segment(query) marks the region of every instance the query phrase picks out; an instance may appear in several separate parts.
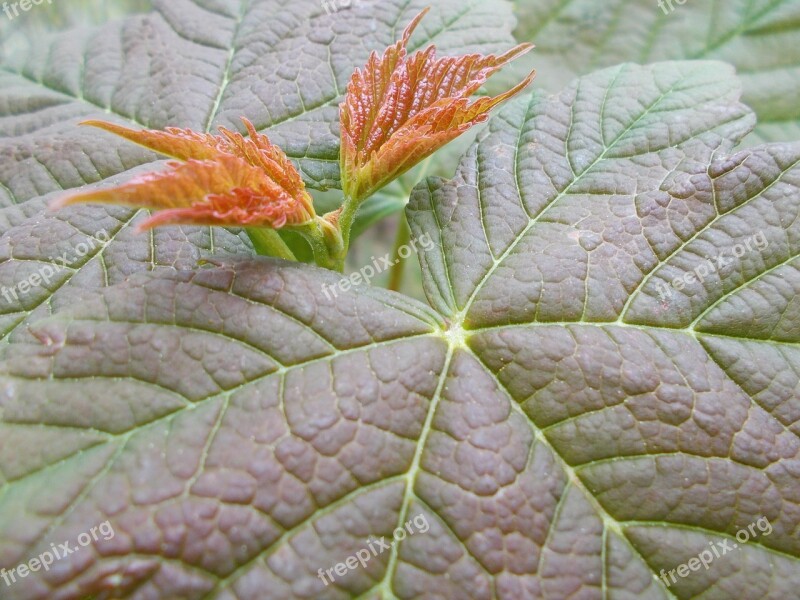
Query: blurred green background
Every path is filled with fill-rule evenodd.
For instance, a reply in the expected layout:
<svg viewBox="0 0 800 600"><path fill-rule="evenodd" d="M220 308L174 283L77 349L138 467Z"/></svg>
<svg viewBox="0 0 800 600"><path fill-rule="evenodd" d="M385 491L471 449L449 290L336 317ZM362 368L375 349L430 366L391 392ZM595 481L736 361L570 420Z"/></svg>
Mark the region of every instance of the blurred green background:
<svg viewBox="0 0 800 600"><path fill-rule="evenodd" d="M19 16L10 20L4 12L0 13L0 43L6 53L17 44L47 32L103 23L111 19L138 12L146 12L152 8L151 0L51 0L50 4L45 2L25 12L19 10Z"/></svg>

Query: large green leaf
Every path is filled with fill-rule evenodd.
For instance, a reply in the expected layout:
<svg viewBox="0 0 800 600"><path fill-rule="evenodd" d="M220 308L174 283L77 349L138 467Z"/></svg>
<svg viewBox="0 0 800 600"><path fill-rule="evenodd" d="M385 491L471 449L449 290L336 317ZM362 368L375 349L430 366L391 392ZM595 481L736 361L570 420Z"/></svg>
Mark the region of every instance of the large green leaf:
<svg viewBox="0 0 800 600"><path fill-rule="evenodd" d="M800 23L800 3L795 0L663 0L663 8L654 0L515 0L520 23L517 32L519 39L534 41L538 51L524 60L534 63L539 71L538 84L554 91L559 90L575 76L627 61L646 63L662 60L689 59L714 59L726 61L736 67L744 86L744 100L758 115L758 126L748 142L800 140Z"/></svg>
<svg viewBox="0 0 800 600"><path fill-rule="evenodd" d="M222 125L241 129L240 116L246 116L298 161L309 186L338 186L338 102L353 69L365 62L370 52L384 48L398 38L404 26L426 5L425 0L385 0L378 15L365 4L329 13L319 0L160 0L156 12L133 16L101 26L30 39L28 48L15 51L0 68L0 207L0 286L13 289L39 271L69 260L48 285L0 300L0 337L28 334L23 327L62 305L78 302L87 291L122 281L134 272L193 267L200 257L212 254L252 254L246 234L192 227L163 229L148 235L136 235L133 226L147 215L135 211L87 207L47 214L44 207L63 190L88 184L108 185L153 168L157 155L105 133L76 125L86 118L112 119L133 127L183 126L203 130ZM449 0L439 3L411 39L413 48L433 42L444 52L507 50L514 42L510 32L515 23L508 2L487 5L479 0ZM112 237L106 246L94 243L91 253L77 252L81 244L99 235Z"/></svg>
<svg viewBox="0 0 800 600"><path fill-rule="evenodd" d="M554 98L533 95L504 109L465 158L453 180L431 179L417 188L408 213L417 236L429 233L440 245L422 256L430 307L368 287L330 294L337 275L305 265L224 259L196 272L141 273L29 327L31 337L8 344L2 365L0 459L0 565L10 568L109 519L117 535L3 590L6 598L218 598L246 600L308 598L782 599L795 597L800 580L800 320L796 302L800 237L800 145L771 145L730 154L754 123L730 68L718 63L624 65L583 78ZM316 576L421 514L430 525L327 586ZM689 561L713 544L736 544L735 533L765 517L773 527L667 588L658 575ZM723 251L730 259L721 271L660 299L657 283L674 279ZM734 257L731 248L760 233L769 245Z"/></svg>

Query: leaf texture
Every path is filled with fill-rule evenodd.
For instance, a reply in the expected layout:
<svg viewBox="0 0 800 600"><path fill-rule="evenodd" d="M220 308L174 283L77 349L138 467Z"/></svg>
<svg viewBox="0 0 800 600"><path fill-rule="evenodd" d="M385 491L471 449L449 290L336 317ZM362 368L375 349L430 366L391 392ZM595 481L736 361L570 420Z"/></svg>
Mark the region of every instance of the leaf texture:
<svg viewBox="0 0 800 600"><path fill-rule="evenodd" d="M251 244L242 231L203 227L162 228L143 235L134 232L150 215L122 208L80 207L48 215L44 209L65 191L91 184L85 191L99 191L123 184L163 166L156 154L103 132L76 126L86 119L102 119L130 129L190 128L202 134L222 126L244 133L240 118L245 115L295 162L308 186L323 188L339 185L337 109L353 68L365 62L371 50L384 48L396 40L403 26L426 5L423 1L385 0L378 16L364 4L328 14L319 0L171 0L155 2L156 10L94 27L33 38L0 65L0 231L0 289L12 290L0 299L0 337L30 338L25 326L64 306L81 301L86 293L122 281L136 272L194 268L203 257L252 254ZM513 46L511 5L505 2L490 7L480 0L439 2L410 42L410 49L435 42L443 53L495 52ZM43 270L58 270L48 282L21 294L17 286ZM92 241L107 235L111 241L103 245ZM231 207L223 201L218 208L224 211ZM93 249L83 254L84 243Z"/></svg>
<svg viewBox="0 0 800 600"><path fill-rule="evenodd" d="M800 146L777 143L737 152L734 147L755 125L730 69L719 63L670 62L647 66L625 65L584 77L552 99L537 93L502 110L466 156L453 180L430 179L416 188L409 214L415 235L430 234L440 247L421 254L430 308L395 294L364 287L330 296L336 275L304 265L227 259L195 272L140 273L30 327L30 339L13 343L3 362L0 521L1 565L13 566L108 519L118 535L4 591L10 599L74 598L111 589L122 598L323 598L789 599L800 584L800 362L796 306ZM326 586L317 575L420 514L431 525ZM736 532L765 517L773 528L667 587L659 576L715 544L736 544ZM695 271L702 257L729 252L721 277L708 276L662 298L658 284ZM761 233L769 245L736 256L730 249Z"/></svg>
<svg viewBox="0 0 800 600"><path fill-rule="evenodd" d="M733 0L724 2L653 0L515 0L516 11L520 19L516 33L520 41L533 41L537 46L535 61L540 74L538 81L545 90L558 91L574 77L623 62L651 63L656 61L689 59L725 61L736 67L743 84L743 101L757 112L758 126L745 142L749 145L774 141L790 141L800 139L800 107L796 101L800 93L800 4L794 0Z"/></svg>

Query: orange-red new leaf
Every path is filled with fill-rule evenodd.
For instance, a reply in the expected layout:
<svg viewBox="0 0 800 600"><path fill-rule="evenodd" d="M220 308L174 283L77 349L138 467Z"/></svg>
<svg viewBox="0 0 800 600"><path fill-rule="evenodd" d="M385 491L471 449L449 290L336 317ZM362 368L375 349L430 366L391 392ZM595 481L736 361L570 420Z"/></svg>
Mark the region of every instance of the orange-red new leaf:
<svg viewBox="0 0 800 600"><path fill-rule="evenodd" d="M158 152L180 159L168 162L165 170L139 176L120 186L71 194L61 198L55 203L56 207L80 203L104 203L147 208L159 211L139 226L143 229L166 224L184 224L279 227L304 224L314 218L313 203L298 172L279 147L274 145L247 120L242 118L250 137L221 128L221 136L195 132L187 129L169 128L162 130L134 130L102 121L88 121L84 123L98 127Z"/></svg>
<svg viewBox="0 0 800 600"><path fill-rule="evenodd" d="M345 100L340 107L342 179L345 196L358 200L365 198L476 124L486 120L490 109L529 86L534 77L534 71L510 91L493 98L481 98L471 104L468 99L493 74L504 65L530 50L532 45L522 44L499 56L474 54L457 57L437 58L434 45L407 57L406 46L412 33L426 13L427 8L407 26L401 39L379 56L373 52L364 68L355 71L348 85Z"/></svg>

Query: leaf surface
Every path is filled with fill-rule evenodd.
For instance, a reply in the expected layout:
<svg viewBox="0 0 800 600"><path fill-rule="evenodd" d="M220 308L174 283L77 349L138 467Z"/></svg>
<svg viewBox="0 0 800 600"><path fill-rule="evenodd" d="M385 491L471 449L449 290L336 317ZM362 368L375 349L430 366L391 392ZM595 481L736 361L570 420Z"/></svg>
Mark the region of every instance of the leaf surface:
<svg viewBox="0 0 800 600"><path fill-rule="evenodd" d="M308 185L323 188L338 185L338 104L352 70L365 62L370 52L394 43L405 24L426 4L423 0L382 2L379 15L365 5L327 13L320 0L161 0L154 12L129 17L100 26L29 39L29 47L15 50L0 68L0 287L12 291L0 298L0 337L27 336L24 325L81 299L87 291L120 282L135 272L193 268L199 259L212 255L252 254L251 244L243 232L195 227L163 229L146 235L133 232L148 217L146 213L120 209L82 208L50 214L44 208L65 190L91 184L100 189L120 184L163 166L157 155L107 133L76 126L85 119L110 120L134 129L176 127L215 132L218 125L244 132L240 117L248 117L297 163ZM496 52L513 46L511 5L503 2L490 7L480 0L448 0L437 5L409 43L413 50L434 41L443 53ZM57 267L57 275L31 290L20 290L32 275ZM106 233L112 240L82 255L80 245Z"/></svg>
<svg viewBox="0 0 800 600"><path fill-rule="evenodd" d="M408 212L416 235L431 234L438 248L421 253L430 308L395 294L364 287L331 295L337 276L305 265L225 260L200 271L142 273L30 327L30 339L13 343L3 361L0 518L0 558L10 567L107 519L118 535L8 589L9 598L71 598L116 586L116 597L145 598L591 598L791 598L800 583L800 330L796 311L800 145L778 144L732 152L754 124L730 69L718 63L671 62L645 67L626 65L592 74L550 99L537 93L502 110L463 160L453 181L430 179L417 187ZM325 586L317 575L420 515L429 525ZM738 543L734 535L764 517L772 527L668 587L658 576L714 545ZM729 252L723 271L661 298L657 284L696 270L703 258ZM731 249L762 232L769 245L736 255Z"/></svg>
<svg viewBox="0 0 800 600"><path fill-rule="evenodd" d="M537 83L553 92L559 90L575 76L627 61L646 63L665 60L706 59L722 60L735 66L744 88L743 100L758 114L758 126L745 143L751 144L773 141L790 141L800 139L800 107L796 100L800 95L800 3L793 0L733 0L724 2L663 0L663 7L655 0L515 0L519 23L517 34L520 40L534 42L538 50L527 61L536 64L539 73ZM519 65L521 73L526 65Z"/></svg>

